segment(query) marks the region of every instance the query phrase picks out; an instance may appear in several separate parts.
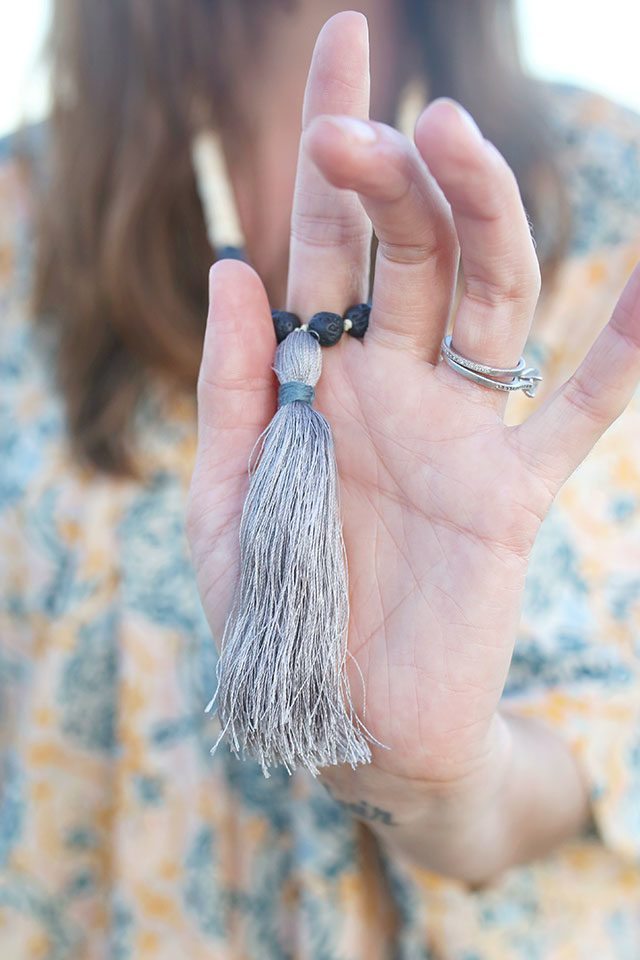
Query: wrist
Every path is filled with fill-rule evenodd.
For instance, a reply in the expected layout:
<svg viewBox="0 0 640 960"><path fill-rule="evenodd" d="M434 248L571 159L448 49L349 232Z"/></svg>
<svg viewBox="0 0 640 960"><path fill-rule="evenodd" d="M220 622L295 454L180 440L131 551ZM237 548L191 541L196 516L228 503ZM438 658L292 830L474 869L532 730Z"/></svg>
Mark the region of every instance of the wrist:
<svg viewBox="0 0 640 960"><path fill-rule="evenodd" d="M510 832L504 830L504 798L507 794L513 754L511 726L502 716L496 716L481 756L459 776L438 781L399 777L371 765L357 768L332 768L327 777L323 770L322 779L334 798L350 813L367 824L390 852L406 862L475 885L485 882L506 866L510 859Z"/></svg>
<svg viewBox="0 0 640 960"><path fill-rule="evenodd" d="M567 744L542 724L507 713L495 715L483 750L461 776L441 781L410 779L391 774L374 766L355 769L333 768L323 779L335 798L357 817L365 821L389 849L422 868L453 877L473 885L483 884L511 866L542 856L583 829L589 822L588 792L577 763Z"/></svg>
<svg viewBox="0 0 640 960"><path fill-rule="evenodd" d="M394 826L405 826L424 819L426 815L445 816L452 821L458 816L468 822L470 813L493 802L504 786L512 760L513 742L510 720L496 713L475 758L467 760L445 777L435 779L427 775L406 777L386 769L375 762L352 769L348 766L325 768L321 775L321 781L335 799L357 816L359 807L364 811L361 818L382 824L392 818ZM384 815L375 811L388 811L389 818Z"/></svg>
<svg viewBox="0 0 640 960"><path fill-rule="evenodd" d="M393 828L412 829L417 827L456 830L480 823L489 811L492 815L508 780L513 750L511 725L501 714L495 714L483 745L475 759L458 768L455 774L441 779L408 777L386 770L375 763L353 769L347 766L331 767L322 771L321 781L335 799L355 817L368 823L375 829Z"/></svg>

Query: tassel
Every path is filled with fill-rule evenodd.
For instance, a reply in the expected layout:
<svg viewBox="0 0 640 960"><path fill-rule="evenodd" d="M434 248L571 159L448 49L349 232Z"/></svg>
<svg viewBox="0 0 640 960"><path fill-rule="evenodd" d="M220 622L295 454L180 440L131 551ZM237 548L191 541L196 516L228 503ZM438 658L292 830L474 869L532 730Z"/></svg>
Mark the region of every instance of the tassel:
<svg viewBox="0 0 640 960"><path fill-rule="evenodd" d="M340 518L338 480L333 439L328 421L311 406L322 363L319 339L305 328L296 328L277 347L274 369L280 383L278 410L255 446L260 450L254 467L250 466L250 482L240 524L240 573L232 607L223 633L216 694L207 709L216 702L224 736L237 756L257 758L266 777L271 766L283 765L289 773L303 765L315 775L322 766L346 763L352 766L372 760L368 741L374 740L353 710L346 672L349 605L346 558Z"/></svg>

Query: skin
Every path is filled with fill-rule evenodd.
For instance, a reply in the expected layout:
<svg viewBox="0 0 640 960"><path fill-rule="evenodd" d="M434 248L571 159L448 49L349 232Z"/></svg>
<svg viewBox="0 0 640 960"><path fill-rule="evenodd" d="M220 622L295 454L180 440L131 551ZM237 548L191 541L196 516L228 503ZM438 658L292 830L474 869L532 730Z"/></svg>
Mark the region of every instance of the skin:
<svg viewBox="0 0 640 960"><path fill-rule="evenodd" d="M506 395L469 382L436 360L452 304L459 255L465 272L463 293L455 316L454 343L459 352L501 366L513 366L523 350L540 290L538 265L514 175L457 104L442 99L431 104L417 122L414 144L384 124L369 122L368 30L363 16L350 12L332 17L319 34L308 80L293 204L287 307L307 318L319 308L339 311L366 295L371 224L380 240L369 332L362 343L346 337L326 352L315 404L333 426L340 475L344 534L350 573L349 648L365 681L352 666L350 678L354 700L361 712L366 693L366 726L388 749L375 748L369 767L325 769L320 780L401 857L471 884L484 883L512 864L539 857L586 826L590 816L586 786L570 747L541 724L508 714L500 702L516 637L530 550L556 493L610 423L625 409L640 376L640 271L633 274L612 317L575 375L520 427L503 424ZM214 636L221 636L238 570L238 530L251 448L277 408L272 366L275 342L267 297L258 275L246 264L224 261L211 268L210 307L199 385L199 448L190 497L188 529L201 597Z"/></svg>
<svg viewBox="0 0 640 960"><path fill-rule="evenodd" d="M225 131L225 149L250 261L267 285L271 303L283 306L286 300L287 274L286 266L305 83L316 39L326 20L344 8L339 0L295 0L294 8L274 6L270 16L270 28L263 40L258 58L253 45L238 58L242 66L234 80L234 101L244 122L238 124L238 130ZM361 0L359 10L367 16L370 31L375 40L372 51L370 95L372 115L385 122L394 116L401 56L406 58L406 43L397 5L389 0Z"/></svg>

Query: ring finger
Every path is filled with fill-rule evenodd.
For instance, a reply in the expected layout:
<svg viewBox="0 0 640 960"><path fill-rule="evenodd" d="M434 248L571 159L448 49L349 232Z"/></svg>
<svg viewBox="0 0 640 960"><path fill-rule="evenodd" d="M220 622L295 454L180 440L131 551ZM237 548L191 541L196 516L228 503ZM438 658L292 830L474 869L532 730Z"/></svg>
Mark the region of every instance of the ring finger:
<svg viewBox="0 0 640 960"><path fill-rule="evenodd" d="M490 366L506 368L516 366L527 339L540 289L540 273L529 225L514 175L502 156L482 135L469 115L451 100L434 101L424 112L416 125L416 145L450 204L460 244L463 275L463 289L453 328L453 347L459 354ZM504 408L507 394L464 380L471 391L477 391L500 411ZM443 364L442 376L463 379Z"/></svg>

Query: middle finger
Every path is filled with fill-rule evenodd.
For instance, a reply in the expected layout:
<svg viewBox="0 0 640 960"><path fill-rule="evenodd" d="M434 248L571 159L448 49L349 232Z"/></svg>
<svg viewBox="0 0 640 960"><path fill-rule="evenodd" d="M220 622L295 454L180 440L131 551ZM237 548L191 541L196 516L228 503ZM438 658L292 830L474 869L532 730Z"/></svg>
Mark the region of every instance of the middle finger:
<svg viewBox="0 0 640 960"><path fill-rule="evenodd" d="M371 322L367 340L409 352L431 363L436 362L451 304L456 274L458 251L456 237L448 204L412 143L401 133L381 123L355 124L347 117L323 117L317 119L307 133L308 149L327 179L336 186L356 191L373 224L378 241Z"/></svg>

